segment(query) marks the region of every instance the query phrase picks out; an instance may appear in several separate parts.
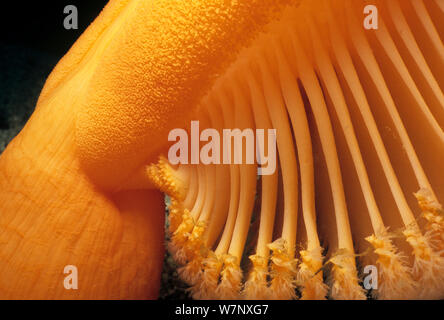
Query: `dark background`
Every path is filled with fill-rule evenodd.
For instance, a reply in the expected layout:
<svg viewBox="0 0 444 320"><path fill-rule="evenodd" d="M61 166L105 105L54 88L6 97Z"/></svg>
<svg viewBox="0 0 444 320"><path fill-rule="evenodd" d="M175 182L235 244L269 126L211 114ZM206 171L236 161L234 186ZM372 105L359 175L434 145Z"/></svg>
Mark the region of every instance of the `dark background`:
<svg viewBox="0 0 444 320"><path fill-rule="evenodd" d="M34 109L37 99L47 77L56 64L99 13L106 4L107 0L71 1L62 0L56 1L1 1L0 8L0 153L5 148L7 144L20 130ZM75 5L78 10L78 30L66 30L62 24L66 15L63 11L66 5Z"/></svg>
<svg viewBox="0 0 444 320"><path fill-rule="evenodd" d="M48 76L54 67L76 40L97 16L106 4L107 0L68 1L64 0L52 1L11 1L0 1L0 154L11 140L21 129L33 111L41 90ZM160 299L187 299L186 286L178 279L177 268L168 252L165 257ZM78 30L65 30L63 23L66 16L63 11L66 5L75 5L78 10Z"/></svg>
<svg viewBox="0 0 444 320"><path fill-rule="evenodd" d="M75 1L71 0L45 1L2 1L0 8L0 20L1 34L0 43L10 45L12 44L24 46L31 49L39 50L52 55L63 56L73 43L100 12L107 2L106 0L93 0ZM63 12L64 7L68 5L74 5L78 8L79 18L78 30L66 30L63 26L63 21L66 15Z"/></svg>

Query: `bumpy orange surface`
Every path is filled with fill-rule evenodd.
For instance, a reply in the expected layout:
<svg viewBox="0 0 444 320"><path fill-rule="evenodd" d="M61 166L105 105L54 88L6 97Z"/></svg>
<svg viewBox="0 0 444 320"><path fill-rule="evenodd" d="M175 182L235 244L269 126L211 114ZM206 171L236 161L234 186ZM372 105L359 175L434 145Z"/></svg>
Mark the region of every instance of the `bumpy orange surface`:
<svg viewBox="0 0 444 320"><path fill-rule="evenodd" d="M286 1L241 1L205 0L200 1L134 0L130 1L111 1L104 10L55 68L42 91L36 110L24 129L10 144L0 158L0 298L26 299L115 298L156 298L163 256L164 199L159 191L147 190L149 183L138 181L138 173L164 146L169 129L184 124L198 101L216 76L235 54ZM76 265L79 272L79 290L66 290L63 286L65 265Z"/></svg>

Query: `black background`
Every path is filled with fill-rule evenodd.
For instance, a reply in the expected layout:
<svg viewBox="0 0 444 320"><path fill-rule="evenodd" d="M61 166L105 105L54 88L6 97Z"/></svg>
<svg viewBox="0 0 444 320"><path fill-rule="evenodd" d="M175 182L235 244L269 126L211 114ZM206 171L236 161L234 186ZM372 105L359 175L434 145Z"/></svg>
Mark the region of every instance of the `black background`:
<svg viewBox="0 0 444 320"><path fill-rule="evenodd" d="M0 10L0 45L11 44L20 45L60 56L67 52L73 43L100 12L107 2L106 0L65 1L67 0L51 1L1 1ZM63 21L66 16L63 12L64 7L68 5L74 5L78 8L79 20L78 30L66 30L63 26Z"/></svg>
<svg viewBox="0 0 444 320"><path fill-rule="evenodd" d="M21 129L31 114L35 107L38 97L46 79L54 67L76 40L98 15L106 4L106 0L73 1L69 0L47 1L42 0L28 1L7 0L0 2L0 154L10 141ZM78 10L78 30L66 30L62 24L66 16L63 9L68 5L75 5Z"/></svg>

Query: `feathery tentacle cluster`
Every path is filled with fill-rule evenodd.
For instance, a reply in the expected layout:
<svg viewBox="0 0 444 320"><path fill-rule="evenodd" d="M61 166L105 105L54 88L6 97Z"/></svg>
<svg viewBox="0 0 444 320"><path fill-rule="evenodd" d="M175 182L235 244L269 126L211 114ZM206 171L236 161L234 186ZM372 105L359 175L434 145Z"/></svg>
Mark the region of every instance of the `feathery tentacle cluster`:
<svg viewBox="0 0 444 320"><path fill-rule="evenodd" d="M344 0L301 1L298 6L289 6L280 19L270 24L220 77L202 101L196 116L204 127L223 129L276 129L278 168L274 174L256 178L257 164L186 165L173 168L163 159L148 169L148 174L159 188L171 196L170 215L171 248L176 259L183 265L181 276L190 284L193 297L201 299L220 298L301 299L366 299L366 291L359 276L358 265L369 261L378 267L378 287L371 290L374 297L384 299L433 298L444 296L444 241L444 217L440 203L444 198L443 172L444 140L444 61L443 30L436 29L438 10L431 15L431 10L442 8L441 1L376 1L379 12L379 29L365 31L360 18L366 1ZM388 230L403 229L403 235L395 238ZM255 229L251 223L253 215L260 224ZM417 217L420 210L425 220L424 224ZM261 205L255 207L256 195ZM252 252L249 243L256 244ZM368 250L371 254L357 255Z"/></svg>

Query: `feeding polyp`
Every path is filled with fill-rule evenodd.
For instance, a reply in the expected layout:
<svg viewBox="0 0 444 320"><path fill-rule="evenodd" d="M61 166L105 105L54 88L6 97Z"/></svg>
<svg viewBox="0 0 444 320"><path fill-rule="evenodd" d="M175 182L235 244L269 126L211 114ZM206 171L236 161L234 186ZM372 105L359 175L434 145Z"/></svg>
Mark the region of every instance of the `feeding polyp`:
<svg viewBox="0 0 444 320"><path fill-rule="evenodd" d="M379 287L371 293L381 299L435 298L444 296L444 219L440 202L444 201L444 61L442 1L393 0L372 2L378 9L378 29L367 30L363 25L363 9L369 2L350 0L301 1L285 10L281 18L268 25L237 57L200 102L195 118L200 121L200 129L213 128L225 139L224 128L276 130L277 170L257 178L257 162L214 162L201 158L210 148L207 143L199 152L201 162L171 164L164 158L147 169L152 180L172 198L169 213L170 251L182 267L179 274L190 284L194 298L315 299L366 299L366 291L361 285L361 267L369 264L377 266ZM199 141L192 136L190 144L197 148L211 136L210 131L202 131ZM269 135L263 142L270 157L272 146ZM234 146L222 142L221 150L224 155ZM173 157L181 149L179 143L171 150ZM244 133L243 140L253 139Z"/></svg>

